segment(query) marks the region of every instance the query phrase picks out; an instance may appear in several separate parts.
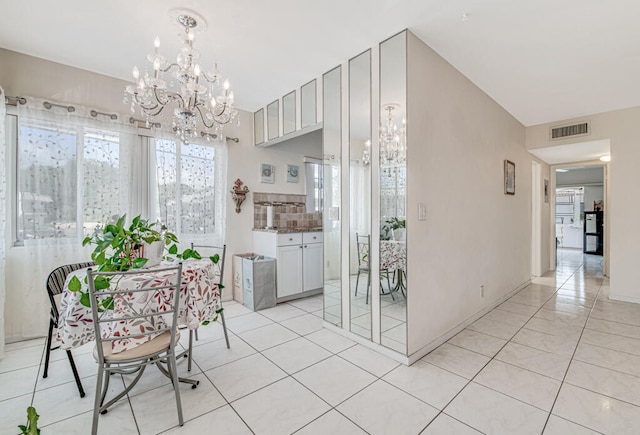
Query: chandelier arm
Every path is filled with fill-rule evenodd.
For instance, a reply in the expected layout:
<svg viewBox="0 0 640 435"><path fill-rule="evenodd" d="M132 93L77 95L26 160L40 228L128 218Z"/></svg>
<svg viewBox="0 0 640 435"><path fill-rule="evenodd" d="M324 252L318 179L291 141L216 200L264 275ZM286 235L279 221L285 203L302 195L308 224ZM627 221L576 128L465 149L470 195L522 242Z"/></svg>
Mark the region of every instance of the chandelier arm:
<svg viewBox="0 0 640 435"><path fill-rule="evenodd" d="M136 92L133 96L135 102L139 107L145 111L150 110L155 110L159 105L157 102L152 105L148 105L141 101L140 100L137 93Z"/></svg>
<svg viewBox="0 0 640 435"><path fill-rule="evenodd" d="M141 108L145 115L153 117L158 116L163 110L166 106L160 105L156 105L152 107L146 107L142 105L139 105L140 109Z"/></svg>
<svg viewBox="0 0 640 435"><path fill-rule="evenodd" d="M201 106L202 108L203 104L196 104L195 107L197 110L200 116L200 118L205 127L208 129L213 127L215 123L215 118L214 116L214 121L212 121L210 125L206 122L206 118L202 112Z"/></svg>
<svg viewBox="0 0 640 435"><path fill-rule="evenodd" d="M215 108L218 107L218 104L217 103L212 112L212 113L216 118L221 116L225 114L226 112L227 106L228 108L227 103L222 103L220 106L221 106L221 110L219 112L215 111Z"/></svg>
<svg viewBox="0 0 640 435"><path fill-rule="evenodd" d="M218 82L219 78L217 75L213 75L211 78L209 75L206 71L201 71L200 77L205 79L208 83L214 84Z"/></svg>
<svg viewBox="0 0 640 435"><path fill-rule="evenodd" d="M159 70L164 73L164 72L168 72L174 66L179 68L179 65L176 63L171 63L164 69L160 68Z"/></svg>

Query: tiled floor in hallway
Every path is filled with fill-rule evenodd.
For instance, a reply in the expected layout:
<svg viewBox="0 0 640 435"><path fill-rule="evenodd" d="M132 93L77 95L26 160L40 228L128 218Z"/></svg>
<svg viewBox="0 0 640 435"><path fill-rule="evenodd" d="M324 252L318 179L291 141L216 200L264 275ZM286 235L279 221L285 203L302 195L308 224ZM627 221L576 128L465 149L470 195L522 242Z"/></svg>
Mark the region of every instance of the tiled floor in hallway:
<svg viewBox="0 0 640 435"><path fill-rule="evenodd" d="M208 433L227 434L395 434L636 434L640 433L640 305L608 301L608 280L602 278L602 257L586 256L574 251L560 251L560 268L554 273L543 276L409 368L401 365L321 327L322 297L311 297L254 313L235 303L225 305L232 349L227 350L218 323L200 329L200 338L194 351L195 365L190 375L202 381L195 391L184 385L181 390L186 423L179 429L171 386L156 371L150 370L129 396L100 418L100 434ZM96 369L88 346L74 351L88 396L80 400L63 352L55 350L48 379L41 379L43 339L9 345L0 367L0 434L16 434L27 406L32 402L40 414L43 434L89 434ZM115 389L130 379L126 376L113 383ZM186 375L185 360L179 370Z"/></svg>

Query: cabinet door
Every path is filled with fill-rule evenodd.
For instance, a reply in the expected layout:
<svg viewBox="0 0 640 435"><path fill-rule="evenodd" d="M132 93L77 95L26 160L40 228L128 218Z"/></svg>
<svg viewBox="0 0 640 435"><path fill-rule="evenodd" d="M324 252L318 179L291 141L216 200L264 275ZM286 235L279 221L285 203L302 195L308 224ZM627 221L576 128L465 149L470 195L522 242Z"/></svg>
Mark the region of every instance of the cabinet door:
<svg viewBox="0 0 640 435"><path fill-rule="evenodd" d="M292 295L303 292L302 280L303 258L303 252L302 245L294 245L292 246L282 246L277 248L277 294L278 298Z"/></svg>
<svg viewBox="0 0 640 435"><path fill-rule="evenodd" d="M304 291L317 289L323 287L323 243L312 243L310 244L305 244L303 251L303 269Z"/></svg>

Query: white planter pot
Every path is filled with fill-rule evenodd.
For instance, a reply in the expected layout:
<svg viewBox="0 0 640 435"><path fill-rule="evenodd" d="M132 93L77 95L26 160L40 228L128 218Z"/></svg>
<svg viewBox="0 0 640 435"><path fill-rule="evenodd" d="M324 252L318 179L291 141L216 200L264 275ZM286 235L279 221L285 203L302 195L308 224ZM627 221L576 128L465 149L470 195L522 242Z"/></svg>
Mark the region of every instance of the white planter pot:
<svg viewBox="0 0 640 435"><path fill-rule="evenodd" d="M164 250L164 241L155 241L150 244L144 243L142 256L148 260L144 267L146 268L151 267L158 266L161 262Z"/></svg>

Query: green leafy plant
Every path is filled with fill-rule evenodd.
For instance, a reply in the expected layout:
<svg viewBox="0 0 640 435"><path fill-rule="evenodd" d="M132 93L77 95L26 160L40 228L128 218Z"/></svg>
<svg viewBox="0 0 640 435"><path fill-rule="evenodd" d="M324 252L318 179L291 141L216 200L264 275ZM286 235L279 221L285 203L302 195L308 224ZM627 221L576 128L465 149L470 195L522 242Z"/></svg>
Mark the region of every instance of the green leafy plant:
<svg viewBox="0 0 640 435"><path fill-rule="evenodd" d="M35 408L30 405L27 409L27 419L28 421L27 425L20 425L17 427L21 430L20 435L36 435L40 434L40 430L37 426L37 422L39 418Z"/></svg>
<svg viewBox="0 0 640 435"><path fill-rule="evenodd" d="M118 217L114 222L106 224L101 230L97 229L91 236L87 236L82 242L83 246L90 245L96 245L91 255L92 260L96 263L98 272L121 272L141 268L147 263L148 259L140 256L140 250L145 243L163 242L168 254L162 257L167 260L173 260L177 258L184 260L191 258L200 259L200 255L196 250L186 249L183 253L178 253L178 237L173 233L168 231L166 226L150 222L137 215L130 224L126 226L126 214ZM80 280L74 276L68 284L68 289L73 292L81 292L80 303L85 306L90 307L90 298L88 292L83 292ZM102 290L110 287L110 277L98 276L94 282L96 290ZM110 297L102 300L102 309L113 309L113 301Z"/></svg>
<svg viewBox="0 0 640 435"><path fill-rule="evenodd" d="M396 230L400 228L406 228L406 219L398 219L397 217L393 217L385 220L385 221L381 227L381 232L380 236L381 240L392 240L393 230Z"/></svg>

